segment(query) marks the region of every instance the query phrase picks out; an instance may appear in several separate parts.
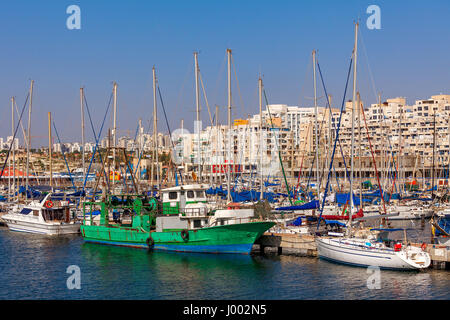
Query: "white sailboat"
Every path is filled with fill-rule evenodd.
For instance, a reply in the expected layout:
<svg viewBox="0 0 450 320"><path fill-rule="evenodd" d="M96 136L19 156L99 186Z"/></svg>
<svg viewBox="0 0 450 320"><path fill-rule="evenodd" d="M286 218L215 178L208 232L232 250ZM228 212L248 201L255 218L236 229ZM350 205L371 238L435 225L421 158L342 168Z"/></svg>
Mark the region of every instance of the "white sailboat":
<svg viewBox="0 0 450 320"><path fill-rule="evenodd" d="M320 238L316 240L319 257L332 261L344 264L363 267L367 267L371 266L378 267L382 269L407 270L423 269L429 267L431 262L430 257L427 253L420 248L412 246L403 246L399 243L392 248L388 247L385 243L379 241L374 237L370 237L366 239L362 238L332 237Z"/></svg>
<svg viewBox="0 0 450 320"><path fill-rule="evenodd" d="M347 233L346 236L333 236L329 232L329 236L316 238L318 253L320 258L333 261L339 263L363 267L373 266L385 269L406 270L423 269L429 267L431 260L429 254L419 248L408 245L404 246L400 243L395 244L393 248L389 247L384 240L384 237L375 236L372 232L355 232L352 229L352 216L354 209L352 179L350 182L350 210ZM357 43L358 35L358 23L355 24L355 44L353 54L354 71L353 80L353 99L352 122L351 163L351 172L350 177L353 177L354 122L354 118L356 90ZM380 232L379 235L385 235L387 232ZM385 229L380 229L383 231L390 231Z"/></svg>

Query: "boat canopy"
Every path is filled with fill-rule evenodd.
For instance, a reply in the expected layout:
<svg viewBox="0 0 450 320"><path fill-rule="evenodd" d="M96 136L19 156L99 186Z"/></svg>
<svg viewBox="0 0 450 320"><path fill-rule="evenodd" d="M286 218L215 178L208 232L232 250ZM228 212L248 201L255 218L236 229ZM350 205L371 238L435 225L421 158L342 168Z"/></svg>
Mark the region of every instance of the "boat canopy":
<svg viewBox="0 0 450 320"><path fill-rule="evenodd" d="M328 225L338 225L344 227L346 227L346 224L340 221L336 220L325 220L325 223Z"/></svg>
<svg viewBox="0 0 450 320"><path fill-rule="evenodd" d="M299 206L294 206L280 207L275 209L275 210L282 211L304 210L318 209L319 207L319 202L318 200L314 200L312 201L307 203Z"/></svg>

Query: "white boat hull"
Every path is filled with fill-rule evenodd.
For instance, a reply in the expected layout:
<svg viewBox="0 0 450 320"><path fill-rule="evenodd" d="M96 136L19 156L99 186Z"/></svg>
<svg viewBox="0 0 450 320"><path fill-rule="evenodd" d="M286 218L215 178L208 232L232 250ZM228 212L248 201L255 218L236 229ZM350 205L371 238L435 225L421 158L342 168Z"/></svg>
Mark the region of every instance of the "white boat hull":
<svg viewBox="0 0 450 320"><path fill-rule="evenodd" d="M399 206L395 207L389 209L390 213L398 213L398 215L396 216L390 217L389 220L413 220L425 218L429 218L433 215L433 211L432 209L416 207L412 206Z"/></svg>
<svg viewBox="0 0 450 320"><path fill-rule="evenodd" d="M58 223L54 222L48 223L36 221L33 221L33 219L27 219L24 217L15 217L15 214L7 214L2 217L6 224L8 228L12 231L25 232L30 233L50 235L76 234L80 232L80 227L81 223L79 222L63 223L65 222Z"/></svg>
<svg viewBox="0 0 450 320"><path fill-rule="evenodd" d="M409 251L397 251L387 248L381 248L369 247L362 245L357 245L345 239L335 238L319 238L316 240L319 257L325 259L344 264L363 267L367 267L371 266L383 269L404 270L411 270L427 268L431 262L428 254L422 254L420 248L411 247ZM415 261L407 255L414 255Z"/></svg>

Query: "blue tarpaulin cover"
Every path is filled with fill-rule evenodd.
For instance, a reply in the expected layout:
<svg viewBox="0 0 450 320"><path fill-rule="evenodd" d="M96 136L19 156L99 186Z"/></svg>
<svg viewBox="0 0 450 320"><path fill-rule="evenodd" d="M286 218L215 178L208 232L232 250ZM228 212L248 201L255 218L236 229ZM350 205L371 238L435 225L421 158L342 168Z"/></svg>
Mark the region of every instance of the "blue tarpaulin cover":
<svg viewBox="0 0 450 320"><path fill-rule="evenodd" d="M293 224L291 225L296 226L300 226L302 225L302 221L301 217L299 217L291 223Z"/></svg>
<svg viewBox="0 0 450 320"><path fill-rule="evenodd" d="M337 225L341 226L346 227L346 224L340 221L336 220L325 220L325 223L328 225Z"/></svg>
<svg viewBox="0 0 450 320"><path fill-rule="evenodd" d="M348 202L349 205L350 197L350 193L336 193L336 203L339 205L344 205ZM353 201L355 206L359 206L360 204L360 199L358 195L353 194ZM363 196L362 201L365 202L371 202L372 200L373 199L364 198Z"/></svg>
<svg viewBox="0 0 450 320"><path fill-rule="evenodd" d="M274 209L276 210L283 211L302 210L308 210L315 209L319 208L319 201L317 200L315 200L299 206L293 206L281 207Z"/></svg>
<svg viewBox="0 0 450 320"><path fill-rule="evenodd" d="M449 234L450 232L450 215L445 215L443 218L439 219L438 224L445 232ZM436 229L435 232L436 235L440 235L443 233Z"/></svg>

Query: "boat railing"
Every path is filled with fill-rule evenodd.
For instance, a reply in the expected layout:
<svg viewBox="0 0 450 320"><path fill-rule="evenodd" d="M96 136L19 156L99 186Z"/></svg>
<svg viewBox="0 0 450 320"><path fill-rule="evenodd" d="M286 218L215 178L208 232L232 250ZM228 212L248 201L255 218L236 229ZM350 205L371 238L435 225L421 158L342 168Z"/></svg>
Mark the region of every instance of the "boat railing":
<svg viewBox="0 0 450 320"><path fill-rule="evenodd" d="M222 222L228 222L225 224L237 224L255 222L257 222L266 221L260 218L244 217L245 218L239 217L228 217L220 218L212 217L212 219L208 225L208 227L210 227L219 225L223 225Z"/></svg>
<svg viewBox="0 0 450 320"><path fill-rule="evenodd" d="M200 208L188 208L180 209L180 213L183 214L184 214L185 217L206 217L208 213L208 209L206 207L202 207Z"/></svg>

